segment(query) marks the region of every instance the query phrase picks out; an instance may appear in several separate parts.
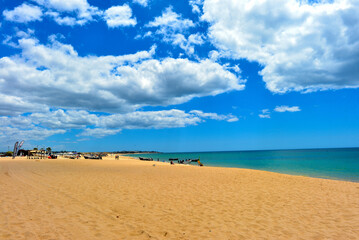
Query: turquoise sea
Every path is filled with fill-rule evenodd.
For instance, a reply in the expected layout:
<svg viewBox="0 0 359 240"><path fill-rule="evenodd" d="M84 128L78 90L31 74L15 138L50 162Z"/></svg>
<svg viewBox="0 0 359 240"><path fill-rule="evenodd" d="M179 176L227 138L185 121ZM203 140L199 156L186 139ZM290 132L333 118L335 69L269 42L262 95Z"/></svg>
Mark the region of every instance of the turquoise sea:
<svg viewBox="0 0 359 240"><path fill-rule="evenodd" d="M163 153L153 154L128 155L136 157L150 157L155 160L166 161L170 158L189 159L195 159L200 158L200 161L206 166L230 167L262 170L295 175L299 175L322 178L334 179L359 182L359 148L346 148L344 149L316 149L294 150L274 150L252 151L236 151L214 152ZM195 162L191 164L197 165Z"/></svg>

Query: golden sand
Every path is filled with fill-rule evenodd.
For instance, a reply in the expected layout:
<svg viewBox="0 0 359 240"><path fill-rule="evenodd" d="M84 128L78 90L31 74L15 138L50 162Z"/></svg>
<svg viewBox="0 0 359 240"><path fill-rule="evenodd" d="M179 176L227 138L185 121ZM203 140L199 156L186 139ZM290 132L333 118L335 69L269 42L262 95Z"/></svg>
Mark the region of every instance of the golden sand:
<svg viewBox="0 0 359 240"><path fill-rule="evenodd" d="M359 239L359 183L329 180L287 175L253 170L172 165L166 163L137 161L127 157L120 157L120 161L110 157L103 160L72 160L68 159L38 160L19 158L15 159L5 158L0 159L0 239L120 239L314 239Z"/></svg>

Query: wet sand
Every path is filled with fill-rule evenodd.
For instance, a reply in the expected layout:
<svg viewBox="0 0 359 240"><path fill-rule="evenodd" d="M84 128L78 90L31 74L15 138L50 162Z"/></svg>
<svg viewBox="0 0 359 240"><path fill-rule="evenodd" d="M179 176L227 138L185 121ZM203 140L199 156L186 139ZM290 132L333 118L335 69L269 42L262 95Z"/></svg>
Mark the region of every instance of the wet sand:
<svg viewBox="0 0 359 240"><path fill-rule="evenodd" d="M137 161L128 157L122 157L116 161L113 157L102 160L68 159L45 160L0 158L0 239L164 239L359 239L359 183L294 176L253 170L176 165L172 166L166 163Z"/></svg>

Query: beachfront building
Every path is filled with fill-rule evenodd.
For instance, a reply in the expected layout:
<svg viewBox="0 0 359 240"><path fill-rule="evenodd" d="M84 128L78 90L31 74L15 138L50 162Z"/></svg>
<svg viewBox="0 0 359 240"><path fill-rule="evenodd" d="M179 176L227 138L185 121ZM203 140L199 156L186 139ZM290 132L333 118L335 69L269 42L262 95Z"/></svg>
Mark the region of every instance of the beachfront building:
<svg viewBox="0 0 359 240"><path fill-rule="evenodd" d="M46 151L44 150L29 150L28 152L30 153L26 156L30 159L37 159L41 158L42 159L46 157Z"/></svg>
<svg viewBox="0 0 359 240"><path fill-rule="evenodd" d="M28 150L20 149L17 154L17 156L28 156L30 154L30 150Z"/></svg>

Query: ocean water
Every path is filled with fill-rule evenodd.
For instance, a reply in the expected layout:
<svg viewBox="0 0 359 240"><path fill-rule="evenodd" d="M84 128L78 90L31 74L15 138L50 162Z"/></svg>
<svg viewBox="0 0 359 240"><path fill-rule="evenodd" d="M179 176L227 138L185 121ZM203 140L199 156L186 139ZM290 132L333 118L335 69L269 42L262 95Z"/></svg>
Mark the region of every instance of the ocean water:
<svg viewBox="0 0 359 240"><path fill-rule="evenodd" d="M317 149L295 150L285 150L241 151L211 152L168 153L131 155L135 157L150 157L155 160L166 161L170 158L189 159L195 159L200 158L200 161L206 166L230 167L262 170L281 173L306 176L359 182L359 148L347 148L343 149ZM197 165L195 162L191 164Z"/></svg>

